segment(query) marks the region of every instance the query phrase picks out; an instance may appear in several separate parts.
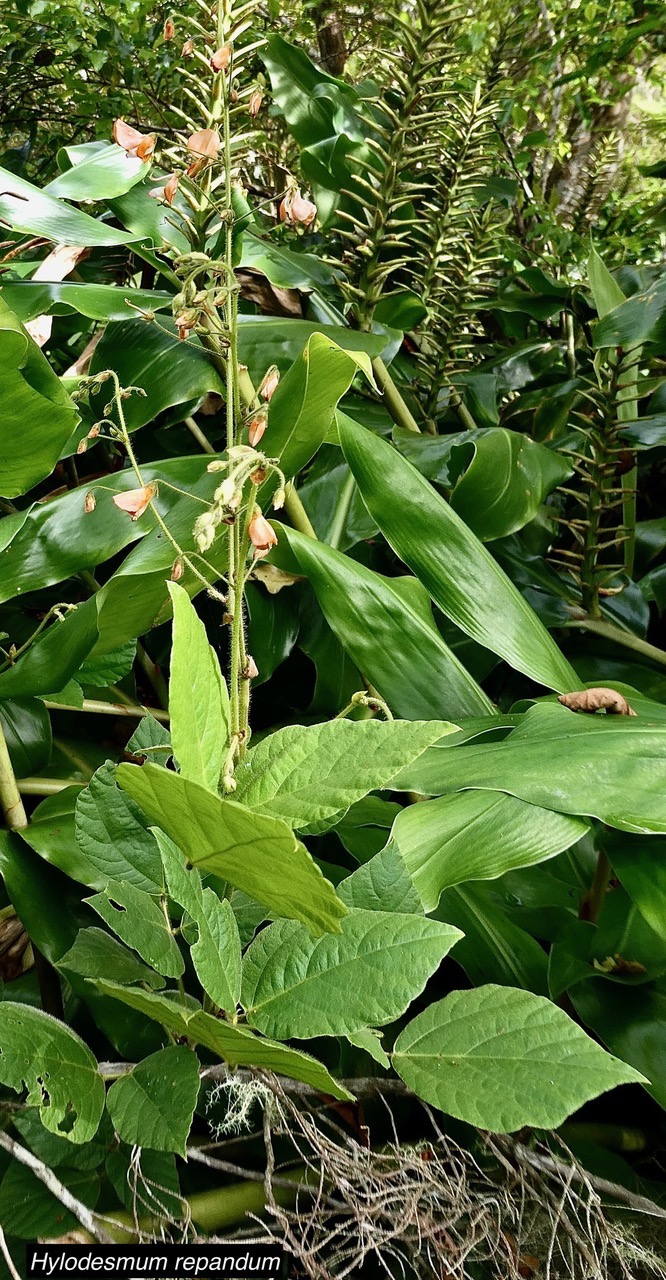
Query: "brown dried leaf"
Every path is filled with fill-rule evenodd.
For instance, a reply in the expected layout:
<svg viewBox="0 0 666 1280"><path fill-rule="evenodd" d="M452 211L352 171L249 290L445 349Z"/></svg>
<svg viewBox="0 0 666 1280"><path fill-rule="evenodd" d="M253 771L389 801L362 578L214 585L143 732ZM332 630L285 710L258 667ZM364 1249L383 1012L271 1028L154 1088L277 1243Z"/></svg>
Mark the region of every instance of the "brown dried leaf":
<svg viewBox="0 0 666 1280"><path fill-rule="evenodd" d="M635 716L636 712L632 709L624 697L615 690L605 687L596 687L581 690L561 695L557 700L563 705L574 711L580 711L591 713L605 709L608 714L614 714L626 716Z"/></svg>
<svg viewBox="0 0 666 1280"><path fill-rule="evenodd" d="M281 590L303 580L303 575L295 575L280 569L272 564L256 564L253 571L253 577L260 580L270 594L276 594Z"/></svg>

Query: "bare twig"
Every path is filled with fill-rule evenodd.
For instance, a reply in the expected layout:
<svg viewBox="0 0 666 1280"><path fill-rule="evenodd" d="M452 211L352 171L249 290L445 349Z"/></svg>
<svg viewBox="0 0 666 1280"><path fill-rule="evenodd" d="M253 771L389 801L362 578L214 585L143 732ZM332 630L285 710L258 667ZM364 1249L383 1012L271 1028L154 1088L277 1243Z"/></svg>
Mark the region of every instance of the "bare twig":
<svg viewBox="0 0 666 1280"><path fill-rule="evenodd" d="M0 1130L0 1146L11 1156L30 1169L35 1175L60 1202L66 1208L73 1214L84 1228L100 1243L111 1243L114 1239L99 1224L97 1217L89 1208L76 1198L58 1178L54 1172L30 1151L11 1138L6 1132Z"/></svg>

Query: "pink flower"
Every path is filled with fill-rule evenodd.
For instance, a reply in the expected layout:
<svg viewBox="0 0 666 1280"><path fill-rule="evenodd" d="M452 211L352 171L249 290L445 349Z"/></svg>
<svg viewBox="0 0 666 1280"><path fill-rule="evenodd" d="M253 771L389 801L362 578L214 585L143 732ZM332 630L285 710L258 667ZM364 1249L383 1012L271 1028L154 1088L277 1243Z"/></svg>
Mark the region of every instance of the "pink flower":
<svg viewBox="0 0 666 1280"><path fill-rule="evenodd" d="M270 401L279 384L280 378L280 374L277 366L273 365L269 369L265 375L259 388L259 395L267 401Z"/></svg>
<svg viewBox="0 0 666 1280"><path fill-rule="evenodd" d="M175 25L172 18L169 18L164 22L163 37L165 41L171 41L175 35Z"/></svg>
<svg viewBox="0 0 666 1280"><path fill-rule="evenodd" d="M230 45L226 44L215 51L210 58L210 66L215 72L226 71L230 63L232 50Z"/></svg>
<svg viewBox="0 0 666 1280"><path fill-rule="evenodd" d="M203 169L208 162L217 160L221 142L220 136L215 130L205 129L196 132L189 137L187 143L188 149L196 158L187 170L187 176L194 177Z"/></svg>
<svg viewBox="0 0 666 1280"><path fill-rule="evenodd" d="M114 123L113 130L113 140L126 151L127 156L137 157L145 163L150 161L154 152L156 141L156 134L144 135L121 119L117 119Z"/></svg>
<svg viewBox="0 0 666 1280"><path fill-rule="evenodd" d="M191 38L187 38L184 43L181 50L181 57L191 57L194 52L194 42Z"/></svg>
<svg viewBox="0 0 666 1280"><path fill-rule="evenodd" d="M257 414L250 423L248 439L250 444L254 449L261 440L267 428L267 417L265 412Z"/></svg>
<svg viewBox="0 0 666 1280"><path fill-rule="evenodd" d="M270 524L260 512L252 517L249 527L249 538L255 549L255 558L260 558L267 554L272 546L277 544L278 539Z"/></svg>
<svg viewBox="0 0 666 1280"><path fill-rule="evenodd" d="M172 206L179 184L179 175L174 173L169 178L163 186L152 188L149 192L150 197L162 200L170 206Z"/></svg>
<svg viewBox="0 0 666 1280"><path fill-rule="evenodd" d="M302 225L307 228L313 224L317 215L317 208L315 204L302 196L299 187L290 187L280 205L280 220L290 225Z"/></svg>
<svg viewBox="0 0 666 1280"><path fill-rule="evenodd" d="M129 513L133 522L137 521L148 507L157 492L157 483L153 480L148 485L113 496L113 503L120 509Z"/></svg>

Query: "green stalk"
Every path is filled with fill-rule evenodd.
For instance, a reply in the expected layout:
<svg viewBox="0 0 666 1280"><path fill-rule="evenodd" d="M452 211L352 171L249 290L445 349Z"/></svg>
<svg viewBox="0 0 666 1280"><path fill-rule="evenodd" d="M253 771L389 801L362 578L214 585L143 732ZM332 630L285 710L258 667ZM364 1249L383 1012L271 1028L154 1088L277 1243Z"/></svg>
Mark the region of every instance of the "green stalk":
<svg viewBox="0 0 666 1280"><path fill-rule="evenodd" d="M567 628L584 629L617 643L630 650L636 652L662 666L666 666L666 651L657 647L612 623L602 619L587 618L579 620L574 620L566 624Z"/></svg>
<svg viewBox="0 0 666 1280"><path fill-rule="evenodd" d="M23 804L11 761L3 727L0 720L0 807L8 829L17 831L24 830L28 825L28 819Z"/></svg>
<svg viewBox="0 0 666 1280"><path fill-rule="evenodd" d="M376 379L390 414L396 424L412 432L420 434L419 426L398 389L382 359L378 356L373 359L372 366Z"/></svg>

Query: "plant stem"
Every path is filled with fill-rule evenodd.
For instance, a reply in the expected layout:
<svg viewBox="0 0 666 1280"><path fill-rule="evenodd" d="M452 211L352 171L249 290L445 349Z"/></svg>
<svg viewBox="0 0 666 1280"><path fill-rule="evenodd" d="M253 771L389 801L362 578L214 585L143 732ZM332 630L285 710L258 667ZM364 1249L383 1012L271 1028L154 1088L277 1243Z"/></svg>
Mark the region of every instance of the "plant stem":
<svg viewBox="0 0 666 1280"><path fill-rule="evenodd" d="M163 674L158 665L153 662L143 645L137 640L136 653L136 661L148 680L162 708L166 708L168 704L168 687Z"/></svg>
<svg viewBox="0 0 666 1280"><path fill-rule="evenodd" d="M18 783L18 790L21 795L36 796L53 796L71 786L78 786L82 788L87 784L83 782L73 781L71 779L28 777L21 779Z"/></svg>
<svg viewBox="0 0 666 1280"><path fill-rule="evenodd" d="M25 829L28 825L28 819L25 811L9 754L3 727L0 720L0 807L8 829L19 831Z"/></svg>
<svg viewBox="0 0 666 1280"><path fill-rule="evenodd" d="M328 538L329 545L338 550L350 511L356 486L354 474L350 471L343 484L336 506Z"/></svg>
<svg viewBox="0 0 666 1280"><path fill-rule="evenodd" d="M208 454L215 454L215 450L206 436L193 417L189 416L184 419L184 422L190 432L203 451Z"/></svg>
<svg viewBox="0 0 666 1280"><path fill-rule="evenodd" d="M593 923L597 922L604 902L612 872L611 864L604 850L600 849L598 853L597 863L589 893L583 905L583 918Z"/></svg>
<svg viewBox="0 0 666 1280"><path fill-rule="evenodd" d="M306 536L316 540L317 535L294 485L293 481L290 481L285 490L284 510L294 528Z"/></svg>
<svg viewBox="0 0 666 1280"><path fill-rule="evenodd" d="M391 416L396 424L412 432L420 434L419 426L408 407L382 359L378 356L373 359L372 366L376 380L384 397L385 402Z"/></svg>
<svg viewBox="0 0 666 1280"><path fill-rule="evenodd" d="M145 716L150 716L162 723L168 724L170 719L169 711L159 708L150 708L130 703L121 705L94 699L84 699L82 706L70 706L43 698L44 706L50 710L89 713L122 717L141 718Z"/></svg>

